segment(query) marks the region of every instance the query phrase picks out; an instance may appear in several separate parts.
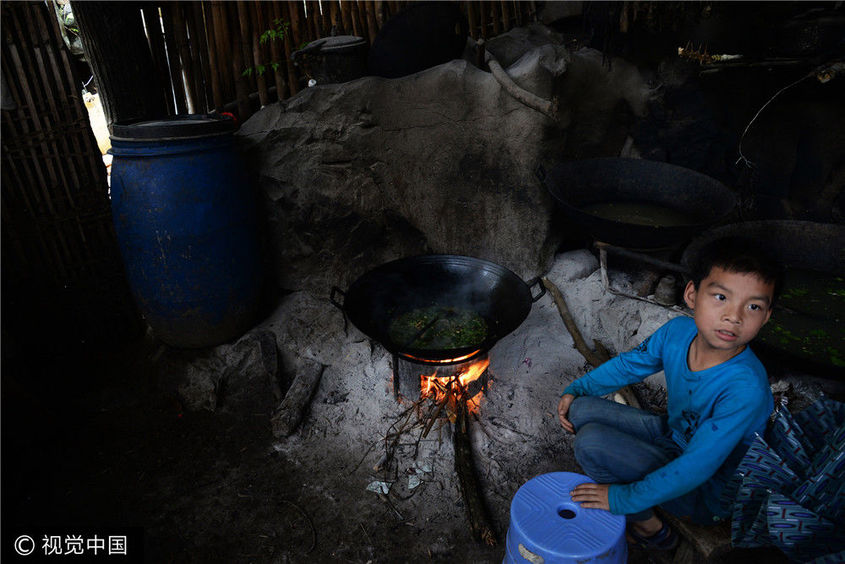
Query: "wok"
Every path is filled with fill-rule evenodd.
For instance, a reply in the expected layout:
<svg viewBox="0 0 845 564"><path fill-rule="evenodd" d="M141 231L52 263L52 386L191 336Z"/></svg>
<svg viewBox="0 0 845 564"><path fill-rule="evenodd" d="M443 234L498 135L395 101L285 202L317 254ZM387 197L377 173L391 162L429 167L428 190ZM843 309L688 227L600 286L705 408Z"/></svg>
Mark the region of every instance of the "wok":
<svg viewBox="0 0 845 564"><path fill-rule="evenodd" d="M499 340L517 328L529 314L532 304L546 292L538 277L528 284L507 268L485 260L457 255L423 255L389 262L370 271L359 278L344 292L336 287L332 287L331 300L359 330L379 342L391 352L405 356L417 361L445 361L488 350ZM410 348L407 343L396 342L390 335L390 324L400 315L431 306L456 308L474 313L486 320L487 330L483 341L459 348L435 349ZM533 296L532 288L535 284L540 291ZM342 295L343 302L338 301L338 295Z"/></svg>
<svg viewBox="0 0 845 564"><path fill-rule="evenodd" d="M845 359L845 325L842 312L845 307L845 231L845 225L792 220L762 220L725 225L706 231L692 241L683 252L681 263L688 268L694 264L702 246L715 239L728 236L740 236L752 239L764 246L785 268L784 288L770 320L752 344L752 348L761 353L769 367L787 366L824 377L841 377Z"/></svg>
<svg viewBox="0 0 845 564"><path fill-rule="evenodd" d="M727 217L736 208L735 194L720 182L708 176L679 166L649 160L618 158L597 158L558 164L546 174L541 174L541 179L569 219L580 225L593 239L621 247L636 249L679 248L697 233ZM646 225L628 220L623 216L617 219L606 219L584 210L590 206L613 203L626 204L647 204L671 211L672 219L657 216Z"/></svg>

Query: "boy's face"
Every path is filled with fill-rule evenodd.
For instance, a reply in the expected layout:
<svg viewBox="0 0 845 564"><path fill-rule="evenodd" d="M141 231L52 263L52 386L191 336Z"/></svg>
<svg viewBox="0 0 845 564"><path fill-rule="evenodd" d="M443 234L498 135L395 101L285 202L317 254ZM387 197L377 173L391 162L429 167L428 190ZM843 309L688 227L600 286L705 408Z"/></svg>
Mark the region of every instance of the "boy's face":
<svg viewBox="0 0 845 564"><path fill-rule="evenodd" d="M688 306L694 310L694 318L703 346L715 351L733 352L749 343L769 319L771 315L774 290L774 284L765 282L755 274L730 272L718 267L713 267L707 277L702 280L697 290L691 281L684 290L684 298Z"/></svg>

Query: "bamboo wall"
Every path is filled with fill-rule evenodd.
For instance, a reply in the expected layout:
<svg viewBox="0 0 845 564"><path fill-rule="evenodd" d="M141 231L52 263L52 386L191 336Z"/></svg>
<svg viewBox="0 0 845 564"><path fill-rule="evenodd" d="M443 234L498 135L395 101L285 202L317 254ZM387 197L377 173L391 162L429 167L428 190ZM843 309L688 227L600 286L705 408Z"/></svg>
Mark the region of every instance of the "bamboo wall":
<svg viewBox="0 0 845 564"><path fill-rule="evenodd" d="M333 35L353 35L363 37L372 44L378 32L391 17L408 5L407 1L336 0L326 1L206 1L149 3L142 10L152 53L161 77L171 90L168 109L171 114L237 110L242 120L250 116L254 108L297 94L306 79L290 59L292 53L312 40ZM474 38L492 37L535 19L535 2L507 0L459 2L469 22L470 35ZM290 26L283 40L260 41L261 34L275 27L278 19ZM263 74L256 71L261 67L267 69Z"/></svg>
<svg viewBox="0 0 845 564"><path fill-rule="evenodd" d="M4 2L2 6L2 76L16 108L2 110L2 190L0 197L2 217L3 335L4 354L28 323L48 336L52 325L65 324L74 327L70 338L95 340L101 337L111 338L135 332L140 326L124 275L111 219L105 169L81 96L81 83L62 39L54 13L42 2Z"/></svg>

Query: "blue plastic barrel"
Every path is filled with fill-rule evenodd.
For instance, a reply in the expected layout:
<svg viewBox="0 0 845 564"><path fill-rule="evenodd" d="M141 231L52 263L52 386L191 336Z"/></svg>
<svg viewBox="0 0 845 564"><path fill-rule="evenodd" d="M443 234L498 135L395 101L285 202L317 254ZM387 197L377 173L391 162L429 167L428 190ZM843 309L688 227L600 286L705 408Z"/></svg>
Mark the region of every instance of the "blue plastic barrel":
<svg viewBox="0 0 845 564"><path fill-rule="evenodd" d="M232 119L205 115L183 115L162 120L114 125L112 138L111 208L118 241L132 291L141 312L159 339L173 347L192 348L213 346L230 341L244 333L255 323L259 311L262 288L262 275L254 194L247 177L246 170L234 145L233 134L237 128Z"/></svg>
<svg viewBox="0 0 845 564"><path fill-rule="evenodd" d="M593 481L586 476L568 472L554 472L535 477L519 488L512 501L504 564L544 563L549 564L625 564L627 560L627 546L625 538L625 517L598 509L585 509L571 499L570 491L579 484Z"/></svg>

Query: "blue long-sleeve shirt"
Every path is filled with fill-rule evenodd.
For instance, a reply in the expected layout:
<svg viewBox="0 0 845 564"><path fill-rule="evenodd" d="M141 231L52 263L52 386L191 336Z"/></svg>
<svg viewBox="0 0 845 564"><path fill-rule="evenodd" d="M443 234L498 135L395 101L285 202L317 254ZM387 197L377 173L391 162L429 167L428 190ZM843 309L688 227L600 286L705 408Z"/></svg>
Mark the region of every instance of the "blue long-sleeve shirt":
<svg viewBox="0 0 845 564"><path fill-rule="evenodd" d="M697 332L694 321L687 317L679 317L669 321L637 347L614 358L569 385L563 392L578 396L607 394L662 370L666 375L668 421L673 440L684 450L680 456L637 482L612 485L609 489L609 506L613 514L629 514L638 512L678 497L704 484L708 506L714 514L724 516L724 511L719 505L719 495L748 444L753 440L755 433L763 434L768 417L773 409L773 399L764 367L748 347L738 355L719 365L700 371L690 371L687 360L689 348Z"/></svg>

